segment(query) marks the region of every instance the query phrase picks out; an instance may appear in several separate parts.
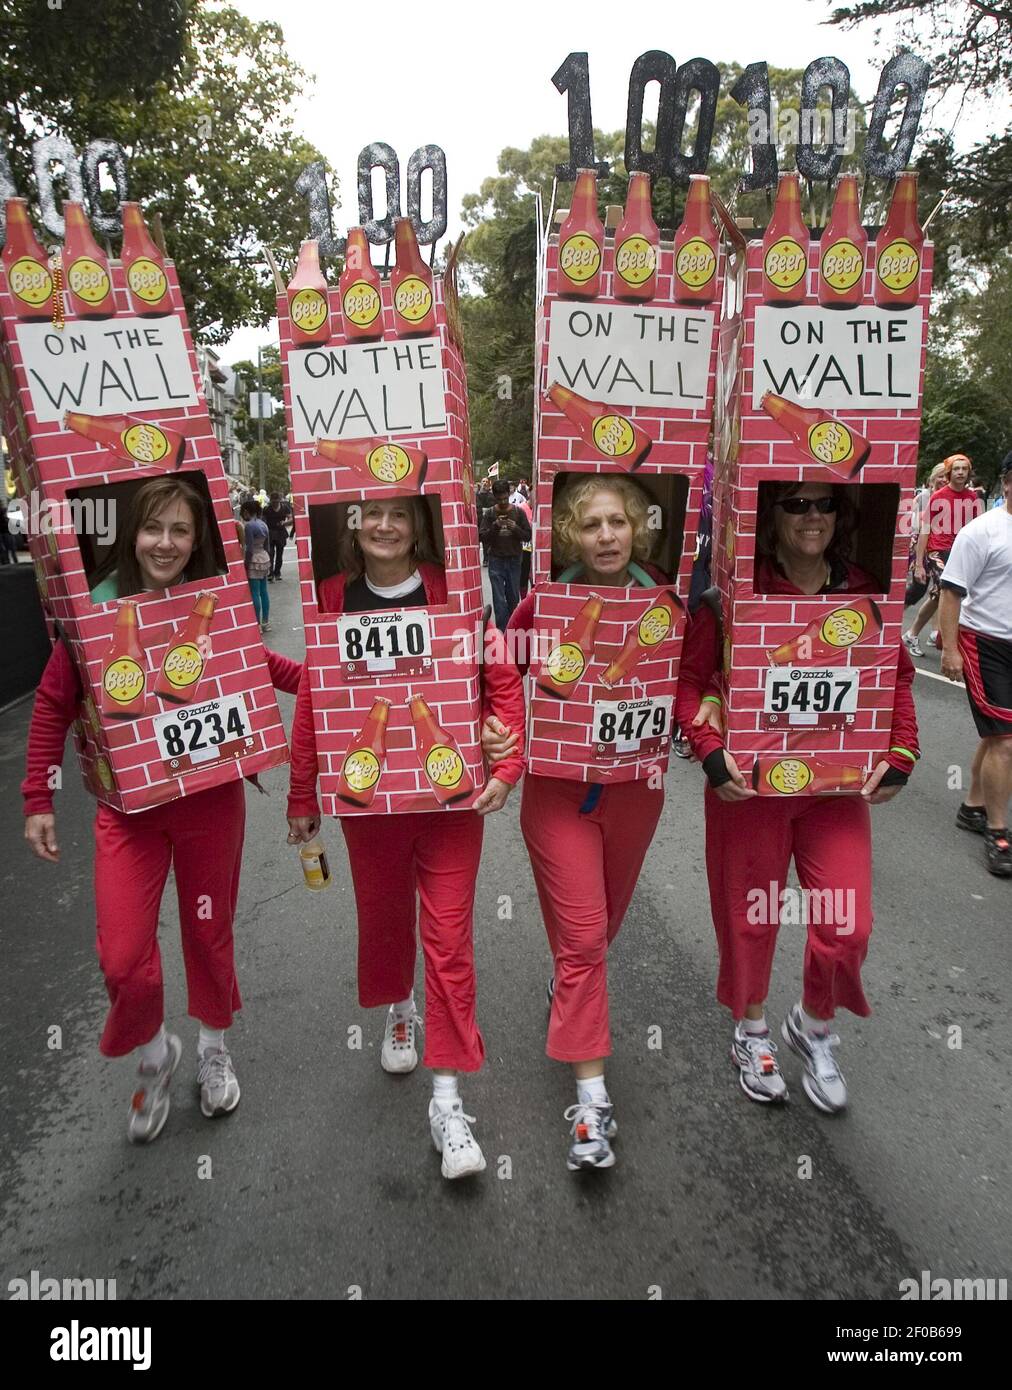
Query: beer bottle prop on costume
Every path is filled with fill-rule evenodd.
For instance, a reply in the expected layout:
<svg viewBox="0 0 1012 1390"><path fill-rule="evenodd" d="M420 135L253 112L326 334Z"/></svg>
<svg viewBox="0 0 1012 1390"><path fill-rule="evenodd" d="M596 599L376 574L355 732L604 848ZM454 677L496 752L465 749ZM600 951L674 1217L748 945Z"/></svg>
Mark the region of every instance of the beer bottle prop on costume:
<svg viewBox="0 0 1012 1390"><path fill-rule="evenodd" d="M799 177L796 173L780 174L773 215L764 235L762 245L763 267L763 299L766 304L801 303L806 295L808 233L801 215Z"/></svg>
<svg viewBox="0 0 1012 1390"><path fill-rule="evenodd" d="M764 755L757 758L752 771L752 786L757 791L787 796L856 791L863 785L866 775L862 767L829 764L816 757L795 755Z"/></svg>
<svg viewBox="0 0 1012 1390"><path fill-rule="evenodd" d="M354 739L343 760L337 793L338 799L366 809L372 802L382 774L386 753L386 734L390 705L389 699L377 698L360 732Z"/></svg>
<svg viewBox="0 0 1012 1390"><path fill-rule="evenodd" d="M677 303L709 303L715 298L717 287L717 259L719 239L711 212L710 181L706 175L691 175L683 220L674 239L674 297Z"/></svg>
<svg viewBox="0 0 1012 1390"><path fill-rule="evenodd" d="M875 247L874 299L877 306L887 308L908 308L918 303L920 273L924 239L917 215L917 173L906 172L900 175L895 187L886 221L879 231Z"/></svg>
<svg viewBox="0 0 1012 1390"><path fill-rule="evenodd" d="M615 233L615 248L613 292L620 299L638 301L652 300L656 291L659 244L659 232L652 213L650 175L645 172L633 172L629 178L629 185L623 218Z"/></svg>
<svg viewBox="0 0 1012 1390"><path fill-rule="evenodd" d="M49 320L53 313L53 279L50 271L48 254L38 241L30 222L26 200L14 198L6 200L6 239L2 253L2 261L10 290L14 298L19 319L28 320Z"/></svg>
<svg viewBox="0 0 1012 1390"><path fill-rule="evenodd" d="M761 401L762 409L792 438L796 448L814 461L830 469L846 480L851 480L858 472L870 453L871 445L858 431L820 408L806 408L768 391Z"/></svg>
<svg viewBox="0 0 1012 1390"><path fill-rule="evenodd" d="M368 242L363 227L351 227L348 232L344 267L339 280L339 293L346 339L353 341L375 340L383 337L381 285L379 273L371 261Z"/></svg>
<svg viewBox="0 0 1012 1390"><path fill-rule="evenodd" d="M447 805L470 796L474 791L474 784L453 737L439 726L424 698L420 696L411 696L408 701L414 728L416 752L425 777L440 804Z"/></svg>
<svg viewBox="0 0 1012 1390"><path fill-rule="evenodd" d="M171 463L178 468L182 460L186 443L185 436L177 431L133 415L99 416L68 412L64 416L64 427L102 445L117 456L131 462L144 464Z"/></svg>
<svg viewBox="0 0 1012 1390"><path fill-rule="evenodd" d="M639 662L645 655L656 652L673 633L678 614L684 612L684 607L676 594L669 590L651 602L646 610L630 632L619 654L606 668L600 677L601 683L610 688L617 686L626 681Z"/></svg>
<svg viewBox="0 0 1012 1390"><path fill-rule="evenodd" d="M111 277L107 258L94 239L83 206L79 203L68 201L63 206L66 229L63 256L67 291L76 314L83 318L103 318L112 316L115 311Z"/></svg>
<svg viewBox="0 0 1012 1390"><path fill-rule="evenodd" d="M840 179L829 221L822 235L820 245L819 304L825 307L851 308L862 303L868 240L860 219L857 174L843 174Z"/></svg>
<svg viewBox="0 0 1012 1390"><path fill-rule="evenodd" d="M102 669L101 710L108 719L134 719L144 715L145 695L145 652L139 638L136 603L124 601L118 609L111 643L103 658Z"/></svg>
<svg viewBox="0 0 1012 1390"><path fill-rule="evenodd" d="M570 210L559 231L558 294L568 298L591 299L599 295L604 245L604 228L597 209L596 173L592 170L579 169Z"/></svg>
<svg viewBox="0 0 1012 1390"><path fill-rule="evenodd" d="M407 494L420 492L428 467L427 455L419 449L376 438L350 442L322 439L316 441L315 453L352 471L359 477L371 483L379 483Z"/></svg>
<svg viewBox="0 0 1012 1390"><path fill-rule="evenodd" d="M327 293L327 284L320 266L318 240L306 239L301 245L295 272L287 287L288 302L293 346L297 348L327 342L331 335L330 315Z"/></svg>
<svg viewBox="0 0 1012 1390"><path fill-rule="evenodd" d="M563 412L573 425L584 443L600 457L620 464L627 471L632 471L644 461L653 443L646 432L625 415L602 403L593 402L556 383L551 383L546 394L554 405Z"/></svg>
<svg viewBox="0 0 1012 1390"><path fill-rule="evenodd" d="M400 336L432 336L436 331L433 279L432 272L422 259L411 218L398 218L395 224L395 243L396 261L391 277L395 332Z"/></svg>
<svg viewBox="0 0 1012 1390"><path fill-rule="evenodd" d="M597 629L603 609L602 599L596 594L592 594L582 607L574 620L563 632L558 643L549 653L537 677L536 686L541 692L562 700L568 699L588 669L593 653Z"/></svg>
<svg viewBox="0 0 1012 1390"><path fill-rule="evenodd" d="M135 202L123 202L121 206L123 221L123 236L121 259L126 276L132 311L139 316L162 316L172 312L170 292L163 257L150 235L143 218L139 204Z"/></svg>
<svg viewBox="0 0 1012 1390"><path fill-rule="evenodd" d="M882 627L881 613L874 601L866 596L859 596L814 620L787 642L768 652L768 659L771 666L804 664L831 660L850 647L877 636Z"/></svg>
<svg viewBox="0 0 1012 1390"><path fill-rule="evenodd" d="M195 697L210 654L209 635L217 600L213 594L203 593L198 598L191 613L182 628L169 643L154 690L155 695L165 701L179 705L191 703Z"/></svg>

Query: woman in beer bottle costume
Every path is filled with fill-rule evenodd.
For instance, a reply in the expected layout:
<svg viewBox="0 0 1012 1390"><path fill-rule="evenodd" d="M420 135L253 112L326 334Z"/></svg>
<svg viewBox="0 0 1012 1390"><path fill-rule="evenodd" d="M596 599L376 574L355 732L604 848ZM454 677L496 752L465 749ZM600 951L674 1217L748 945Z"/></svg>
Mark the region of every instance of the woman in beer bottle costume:
<svg viewBox="0 0 1012 1390"><path fill-rule="evenodd" d="M606 785L528 774L524 780L521 821L554 962L554 974L548 988L550 1014L546 1047L547 1056L573 1065L578 1100L564 1114L572 1129L567 1165L570 1170L612 1167L616 1158L610 1142L618 1131L604 1076L605 1060L611 1051L606 963L608 947L619 931L663 807L663 789L641 780ZM556 582L585 584L595 589L654 587L667 583L667 576L648 562L654 533L647 527L651 497L633 480L615 475L592 475L570 482L553 508L553 552L559 571ZM508 626L516 653L530 653L536 588L517 607ZM486 750L493 758L510 747L507 738L486 739Z"/></svg>
<svg viewBox="0 0 1012 1390"><path fill-rule="evenodd" d="M792 856L801 886L814 901L847 903L848 919L841 928L833 913L809 912L801 998L783 1019L782 1036L803 1062L803 1088L814 1105L829 1114L845 1108L848 1090L832 1049L840 1043L830 1026L838 1007L866 1017L870 1012L860 978L872 925L871 888L872 866L869 805L889 801L905 783L919 754L917 725L912 694L914 667L902 643L897 645L897 674L889 752L870 773L859 795L766 797L761 802L723 746L722 702L717 691L722 655L720 625L713 606L704 601L690 622L683 646L675 713L708 777L705 795L706 856L711 906L719 953L717 999L731 1010L735 1023L731 1052L745 1095L758 1102L784 1102L788 1094L764 1012L779 924L779 900ZM755 592L773 595L881 593L881 585L848 559L855 518L848 485L785 483L773 485L757 519ZM777 900L757 923L753 895L772 883Z"/></svg>
<svg viewBox="0 0 1012 1390"><path fill-rule="evenodd" d="M180 1038L165 1031L161 963L157 939L158 913L170 865L175 871L190 1015L199 1022L197 1079L203 1114L209 1118L232 1112L240 1101L240 1088L224 1036L241 1004L235 973L233 927L244 837L245 801L242 781L238 779L129 815L100 803L95 818L95 886L98 954L111 1005L99 1046L104 1056L117 1057L139 1051L138 1079L128 1113L128 1137L137 1144L156 1139L169 1114L169 1083L183 1053ZM167 477L147 481L133 497L107 574L92 588L92 599L101 602L215 576L217 572L204 499L185 478ZM80 712L83 690L64 641L57 641L38 687L28 736L27 771L22 787L26 820L25 836L37 857L56 863L59 859L50 777L52 767L61 765L67 730ZM268 651L269 671L276 688L296 693L301 664Z"/></svg>
<svg viewBox="0 0 1012 1390"><path fill-rule="evenodd" d="M518 748L500 765L472 809L340 817L355 889L358 923L358 990L361 1007L388 1006L380 1063L388 1073L407 1073L417 1066L416 1032L420 1023L413 997L417 934L421 936L425 967L426 1007L424 1065L433 1070L433 1095L427 1112L433 1143L442 1156L442 1176L453 1179L484 1171L486 1164L459 1095L457 1073L478 1071L484 1058L484 1043L477 1024L473 940L473 902L482 844L484 815L501 809L524 767ZM367 501L358 529L343 528L338 545L339 573L319 583L319 611L331 614L446 604L447 590L444 568L437 562L426 504L421 498ZM288 843L310 842L319 830L320 812L316 794L318 767L308 670L301 681L293 726ZM490 628L482 672L484 710L506 723L523 726L523 694L516 668L506 661L500 635Z"/></svg>

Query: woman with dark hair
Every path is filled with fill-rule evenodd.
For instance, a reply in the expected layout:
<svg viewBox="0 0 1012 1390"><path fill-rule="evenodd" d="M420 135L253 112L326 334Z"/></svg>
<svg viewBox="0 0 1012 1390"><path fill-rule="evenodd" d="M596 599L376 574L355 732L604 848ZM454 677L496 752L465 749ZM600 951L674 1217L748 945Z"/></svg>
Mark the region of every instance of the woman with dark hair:
<svg viewBox="0 0 1012 1390"><path fill-rule="evenodd" d="M243 535L244 561L255 613L262 633L271 631L269 622L270 604L268 581L271 571L271 559L269 551L270 537L268 527L262 518L262 507L255 499L251 499L241 506L241 519L244 524Z"/></svg>
<svg viewBox="0 0 1012 1390"><path fill-rule="evenodd" d="M904 647L899 643L890 749L868 776L860 794L759 799L723 745L722 701L717 693L722 643L716 610L704 601L691 619L683 645L676 708L677 717L705 771L706 862L720 964L716 995L736 1020L731 1051L745 1095L758 1102L782 1102L788 1095L764 1012L780 916L780 895L792 857L805 898L814 903L846 903L846 920L839 922L834 913L810 912L801 999L784 1018L782 1036L804 1063L803 1086L811 1102L824 1113L837 1113L848 1103L846 1086L832 1050L840 1041L829 1029L838 1007L866 1017L870 1012L860 978L872 925L870 805L890 800L905 783L918 755L918 733L912 695L914 668ZM850 560L850 548L856 519L847 484L779 483L761 490L755 556L755 592L773 595L872 594L883 587ZM772 883L766 910L756 910L755 893Z"/></svg>
<svg viewBox="0 0 1012 1390"><path fill-rule="evenodd" d="M98 955L111 1005L99 1047L104 1056L117 1057L139 1051L138 1079L128 1113L128 1138L136 1144L156 1140L169 1114L169 1083L182 1055L182 1041L165 1030L161 964L157 938L159 909L170 866L175 872L190 1016L199 1022L197 1079L205 1118L233 1112L241 1092L224 1036L241 1004L234 963L233 928L244 838L245 800L241 781L230 781L129 815L99 803L94 823ZM185 478L170 476L147 481L134 495L107 574L91 591L96 603L158 591L217 575L209 516L203 496ZM64 640L56 643L37 690L28 737L26 777L22 785L26 820L25 837L36 856L54 864L59 858L53 810L52 769L61 765L67 731L80 712L84 690ZM268 651L267 659L273 685L290 693L297 691L301 665Z"/></svg>
<svg viewBox="0 0 1012 1390"><path fill-rule="evenodd" d="M358 923L358 990L361 1007L388 1006L380 1062L388 1073L410 1073L417 1064L416 1034L419 1023L413 992L418 935L424 952L426 1009L424 1065L433 1071L433 1093L428 1112L431 1139L442 1156L442 1176L451 1180L483 1171L486 1165L458 1091L458 1073L478 1071L484 1058L484 1042L477 1024L473 940L473 909L485 815L501 809L524 767L520 748L496 769L471 809L340 817L355 889ZM436 555L428 506L422 498L369 500L346 509L339 523L338 552L341 571L318 584L320 612L333 614L443 605L447 602L446 574ZM300 684L291 742L291 782L288 807L289 843L309 842L318 834L321 814L316 794L318 763L308 665ZM507 660L501 636L491 629L482 670L484 711L508 723L523 724L523 694L516 668Z"/></svg>

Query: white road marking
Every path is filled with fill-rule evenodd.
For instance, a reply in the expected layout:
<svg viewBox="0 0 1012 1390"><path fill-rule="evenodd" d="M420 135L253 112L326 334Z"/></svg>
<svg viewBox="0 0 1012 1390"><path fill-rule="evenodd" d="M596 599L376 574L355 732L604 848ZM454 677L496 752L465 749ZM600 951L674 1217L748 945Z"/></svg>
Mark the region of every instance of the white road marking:
<svg viewBox="0 0 1012 1390"><path fill-rule="evenodd" d="M966 688L963 682L953 682L941 674L932 672L920 667L915 667L917 674L939 681L946 685L959 690Z"/></svg>

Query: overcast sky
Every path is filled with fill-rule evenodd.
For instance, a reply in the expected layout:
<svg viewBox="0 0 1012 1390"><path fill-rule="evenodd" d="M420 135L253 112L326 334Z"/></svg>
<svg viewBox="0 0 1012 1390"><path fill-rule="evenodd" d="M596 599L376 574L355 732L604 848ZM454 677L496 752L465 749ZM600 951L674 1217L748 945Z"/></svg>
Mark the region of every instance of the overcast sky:
<svg viewBox="0 0 1012 1390"><path fill-rule="evenodd" d="M594 125L613 131L625 125L629 71L636 56L653 47L667 51L680 63L696 56L744 64L764 60L776 65L804 68L812 59L831 53L850 68L852 89L865 101L874 95L882 67L894 50L887 31L876 49L873 24L848 32L821 23L833 6L820 0L712 0L700 7L644 0L628 4L595 0L566 0L554 6L539 0L511 0L501 5L438 0L426 5L396 0L328 7L311 0L231 0L249 18L279 21L291 56L317 79L297 108L296 126L330 161L340 180L342 206L332 209L337 234L357 222L356 172L358 152L369 141L386 141L399 155L403 179L409 156L420 144L435 143L446 151L450 233L460 229L460 201L497 168L498 153L507 145L525 147L538 135L567 133L567 98L555 90L550 78L571 50L588 51ZM248 329L237 334L222 352L227 363L256 354L256 343L274 341L272 335ZM957 142L967 146L987 132L988 115L980 109L963 113L956 128ZM951 123L956 110L943 108L938 114ZM687 19L705 14L706 27Z"/></svg>

